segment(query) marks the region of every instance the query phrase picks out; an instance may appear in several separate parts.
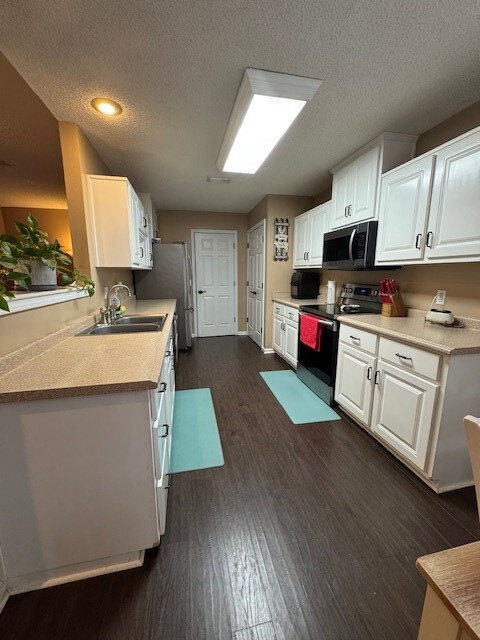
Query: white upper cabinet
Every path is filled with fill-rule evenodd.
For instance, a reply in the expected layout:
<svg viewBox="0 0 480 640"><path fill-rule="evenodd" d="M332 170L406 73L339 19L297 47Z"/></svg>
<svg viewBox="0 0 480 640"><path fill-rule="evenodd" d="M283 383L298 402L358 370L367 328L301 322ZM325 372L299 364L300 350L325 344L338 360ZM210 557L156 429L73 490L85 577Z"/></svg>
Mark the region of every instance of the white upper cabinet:
<svg viewBox="0 0 480 640"><path fill-rule="evenodd" d="M88 175L87 178L91 233L95 263L96 267L107 267L141 269L151 269L149 252L151 244L145 231L144 222L145 215L143 205L127 179L123 177L92 175Z"/></svg>
<svg viewBox="0 0 480 640"><path fill-rule="evenodd" d="M480 260L480 128L477 128L386 174L382 177L376 259L377 264L390 264L448 262L467 262Z"/></svg>
<svg viewBox="0 0 480 640"><path fill-rule="evenodd" d="M352 158L345 161L332 170L333 176L332 192L331 229L339 228L377 217L377 205L380 177L383 172L411 159L414 155L416 136L397 134L383 134L355 154Z"/></svg>
<svg viewBox="0 0 480 640"><path fill-rule="evenodd" d="M436 153L436 166L433 182L432 197L427 232L425 255L427 260L456 261L460 258L464 261L480 259L480 128L468 135L464 136L440 148Z"/></svg>
<svg viewBox="0 0 480 640"><path fill-rule="evenodd" d="M326 202L295 218L294 229L294 268L304 268L313 267L318 268L322 266L323 252L323 241L324 233L328 231L330 202Z"/></svg>
<svg viewBox="0 0 480 640"><path fill-rule="evenodd" d="M410 162L405 165L386 174L382 177L380 197L376 263L388 263L392 261L398 261L403 262L422 259L424 251L426 218L427 220L434 156L428 156Z"/></svg>

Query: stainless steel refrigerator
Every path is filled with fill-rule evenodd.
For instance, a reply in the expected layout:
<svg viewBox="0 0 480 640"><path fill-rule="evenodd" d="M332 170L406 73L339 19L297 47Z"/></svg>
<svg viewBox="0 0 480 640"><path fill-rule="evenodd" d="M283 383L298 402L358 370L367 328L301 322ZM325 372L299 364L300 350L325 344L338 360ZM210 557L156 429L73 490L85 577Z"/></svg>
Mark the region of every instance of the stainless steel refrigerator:
<svg viewBox="0 0 480 640"><path fill-rule="evenodd" d="M153 258L153 268L149 271L134 271L135 289L137 299L170 299L175 298L177 302L177 321L178 339L177 348L182 349L189 349L192 345L193 307L193 298L191 261L186 243L176 243L172 244L152 244Z"/></svg>

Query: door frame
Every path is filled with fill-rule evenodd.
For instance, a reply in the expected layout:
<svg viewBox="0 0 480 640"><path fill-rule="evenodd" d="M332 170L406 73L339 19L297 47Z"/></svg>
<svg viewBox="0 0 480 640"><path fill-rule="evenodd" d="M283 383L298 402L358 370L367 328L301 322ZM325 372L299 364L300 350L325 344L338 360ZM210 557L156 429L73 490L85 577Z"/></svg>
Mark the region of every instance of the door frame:
<svg viewBox="0 0 480 640"><path fill-rule="evenodd" d="M263 242L263 296L262 319L262 338L260 347L264 352L265 342L265 333L266 287L265 288L266 282L266 220L265 218L247 230L246 239L248 246L249 233L262 226L264 239ZM248 315L249 301L249 297L248 284L246 287L246 309ZM247 270L247 277L248 279L249 259L248 251L249 249L247 245L246 255L247 263L246 262ZM248 322L247 320L246 330L246 334L248 337Z"/></svg>
<svg viewBox="0 0 480 640"><path fill-rule="evenodd" d="M192 280L193 286L195 311L194 316L194 336L198 338L198 319L197 290L196 267L195 236L196 233L217 234L233 234L234 236L234 293L234 312L235 316L234 327L235 335L238 335L238 231L229 229L228 230L210 229L197 229L191 229L191 244L192 266Z"/></svg>

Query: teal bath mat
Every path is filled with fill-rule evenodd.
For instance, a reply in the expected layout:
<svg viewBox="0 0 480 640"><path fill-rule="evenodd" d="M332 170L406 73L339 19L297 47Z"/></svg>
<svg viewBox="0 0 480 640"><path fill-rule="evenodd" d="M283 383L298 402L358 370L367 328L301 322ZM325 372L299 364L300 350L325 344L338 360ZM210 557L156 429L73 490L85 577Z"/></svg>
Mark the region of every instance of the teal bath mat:
<svg viewBox="0 0 480 640"><path fill-rule="evenodd" d="M178 391L175 394L175 404L173 422L170 469L170 473L176 473L220 466L224 464L222 448L210 388Z"/></svg>
<svg viewBox="0 0 480 640"><path fill-rule="evenodd" d="M294 372L290 370L260 372L260 374L271 391L277 400L281 405L293 423L298 424L327 421L335 420L339 420L340 418L335 411L316 395L304 384L299 380Z"/></svg>

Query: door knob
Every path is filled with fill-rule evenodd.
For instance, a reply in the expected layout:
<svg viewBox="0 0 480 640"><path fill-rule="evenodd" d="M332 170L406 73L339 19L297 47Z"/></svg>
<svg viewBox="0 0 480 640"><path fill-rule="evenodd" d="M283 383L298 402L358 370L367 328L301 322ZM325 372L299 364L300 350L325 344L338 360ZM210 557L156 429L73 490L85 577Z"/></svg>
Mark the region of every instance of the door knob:
<svg viewBox="0 0 480 640"><path fill-rule="evenodd" d="M207 291L205 290L198 290L198 293L201 294L205 293Z"/></svg>

